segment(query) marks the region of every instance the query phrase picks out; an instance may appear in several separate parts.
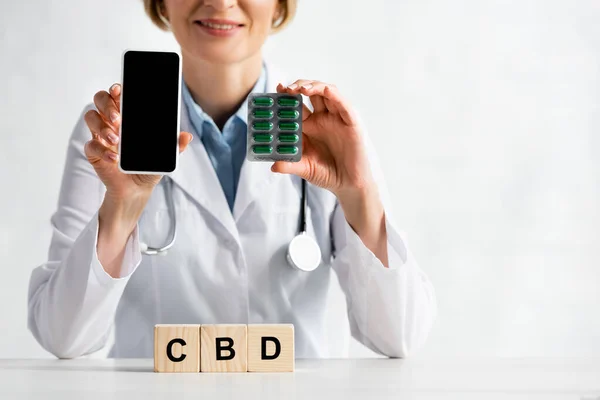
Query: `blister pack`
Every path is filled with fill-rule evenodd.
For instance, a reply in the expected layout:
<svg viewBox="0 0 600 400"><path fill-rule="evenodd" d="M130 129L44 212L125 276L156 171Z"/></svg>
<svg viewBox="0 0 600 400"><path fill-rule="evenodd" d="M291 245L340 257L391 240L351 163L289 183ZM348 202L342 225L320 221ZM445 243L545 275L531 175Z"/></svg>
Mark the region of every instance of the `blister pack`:
<svg viewBox="0 0 600 400"><path fill-rule="evenodd" d="M300 161L302 154L302 96L282 93L251 93L248 98L247 159L251 161L288 161L295 162Z"/></svg>

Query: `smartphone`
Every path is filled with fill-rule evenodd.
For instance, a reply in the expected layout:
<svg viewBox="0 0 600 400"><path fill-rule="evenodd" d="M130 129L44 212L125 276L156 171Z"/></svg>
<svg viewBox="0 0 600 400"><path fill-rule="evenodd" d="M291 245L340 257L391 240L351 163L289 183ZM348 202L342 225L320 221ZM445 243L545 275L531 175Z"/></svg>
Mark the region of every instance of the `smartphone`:
<svg viewBox="0 0 600 400"><path fill-rule="evenodd" d="M179 138L181 101L181 58L178 53L157 51L126 50L122 56L122 82L120 104L121 119L119 149L119 169L125 173L165 175L176 170L179 150L178 142Z"/></svg>

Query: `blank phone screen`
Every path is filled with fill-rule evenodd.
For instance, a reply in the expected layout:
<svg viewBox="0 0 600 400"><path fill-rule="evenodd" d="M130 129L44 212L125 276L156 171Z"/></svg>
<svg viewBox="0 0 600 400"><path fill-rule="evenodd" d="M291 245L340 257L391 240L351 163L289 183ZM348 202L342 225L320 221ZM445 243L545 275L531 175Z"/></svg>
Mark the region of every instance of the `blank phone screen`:
<svg viewBox="0 0 600 400"><path fill-rule="evenodd" d="M167 173L174 171L176 164L179 123L180 60L177 53L166 52L128 51L124 54L123 65L123 76L121 102L121 125L120 164L123 171L142 172Z"/></svg>

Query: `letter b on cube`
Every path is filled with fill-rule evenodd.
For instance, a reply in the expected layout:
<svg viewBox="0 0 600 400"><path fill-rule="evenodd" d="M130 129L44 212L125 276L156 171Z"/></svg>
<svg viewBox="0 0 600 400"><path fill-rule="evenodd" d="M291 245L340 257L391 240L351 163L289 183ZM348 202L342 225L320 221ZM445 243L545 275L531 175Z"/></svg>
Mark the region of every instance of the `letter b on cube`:
<svg viewBox="0 0 600 400"><path fill-rule="evenodd" d="M201 363L200 368L201 372L247 372L247 325L202 325L200 329L201 343Z"/></svg>

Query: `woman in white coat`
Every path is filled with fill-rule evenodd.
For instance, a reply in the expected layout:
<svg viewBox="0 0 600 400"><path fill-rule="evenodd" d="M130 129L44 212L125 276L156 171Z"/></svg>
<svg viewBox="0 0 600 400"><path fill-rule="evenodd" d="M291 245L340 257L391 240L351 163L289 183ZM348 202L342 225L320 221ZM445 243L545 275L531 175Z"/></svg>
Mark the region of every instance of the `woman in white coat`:
<svg viewBox="0 0 600 400"><path fill-rule="evenodd" d="M122 174L117 167L120 86L116 84L94 96L94 104L87 107L71 136L58 205L51 219L53 234L47 262L31 273L28 326L41 345L59 358L73 358L103 349L114 335L111 357L153 357L153 325L160 323L292 323L295 327L296 355L301 358L336 356L327 349L326 310L331 278L335 272L346 297L350 330L340 325L338 335L350 334L372 350L390 357L403 357L424 343L436 315L434 289L413 258L403 236L392 221L385 185L372 147L353 110L334 85L310 80L286 80L262 59L261 48L268 35L289 22L295 13L296 0L143 0L147 13L159 27L171 30L181 47L184 78L179 167L172 175L178 239L165 257L141 255L141 243L158 246L168 240L172 222L160 177ZM304 109L302 162L253 163L245 161L246 98L251 91L301 93L309 98L313 110ZM319 268L309 273L291 268L286 261L286 247L298 231L301 178L308 180L307 233L316 239L323 255Z"/></svg>

